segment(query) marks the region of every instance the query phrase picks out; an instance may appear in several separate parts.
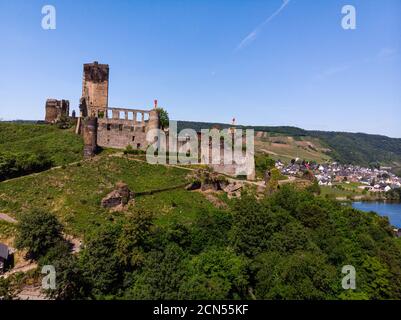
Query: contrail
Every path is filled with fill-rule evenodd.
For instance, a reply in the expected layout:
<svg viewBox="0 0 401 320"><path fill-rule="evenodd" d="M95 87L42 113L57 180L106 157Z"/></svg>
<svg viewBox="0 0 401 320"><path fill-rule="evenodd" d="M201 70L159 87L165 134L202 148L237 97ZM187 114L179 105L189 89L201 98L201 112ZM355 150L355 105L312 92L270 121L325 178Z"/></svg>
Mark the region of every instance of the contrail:
<svg viewBox="0 0 401 320"><path fill-rule="evenodd" d="M283 2L279 9L277 10L271 15L262 23L243 39L236 49L236 51L241 49L245 47L255 40L260 32L262 31L263 27L276 17L278 15L279 15L282 10L289 4L290 0L283 0Z"/></svg>

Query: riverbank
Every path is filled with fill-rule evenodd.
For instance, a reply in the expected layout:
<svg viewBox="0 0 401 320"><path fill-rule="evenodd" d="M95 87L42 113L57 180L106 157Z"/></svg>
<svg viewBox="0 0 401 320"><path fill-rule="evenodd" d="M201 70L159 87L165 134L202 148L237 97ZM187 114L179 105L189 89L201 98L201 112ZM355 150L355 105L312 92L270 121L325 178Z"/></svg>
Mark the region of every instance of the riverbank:
<svg viewBox="0 0 401 320"><path fill-rule="evenodd" d="M346 187L342 184L343 185L325 186L320 187L321 192L321 196L328 198L334 199L340 201L355 202L353 201L374 202L381 202L388 201L397 202L401 202L400 199L399 193L393 190L389 192L368 192L357 187L357 185L347 185Z"/></svg>
<svg viewBox="0 0 401 320"><path fill-rule="evenodd" d="M388 217L391 224L398 228L401 228L401 202L378 201L374 202L370 201L358 201L352 203L352 207L359 210L366 212L375 212L380 215Z"/></svg>

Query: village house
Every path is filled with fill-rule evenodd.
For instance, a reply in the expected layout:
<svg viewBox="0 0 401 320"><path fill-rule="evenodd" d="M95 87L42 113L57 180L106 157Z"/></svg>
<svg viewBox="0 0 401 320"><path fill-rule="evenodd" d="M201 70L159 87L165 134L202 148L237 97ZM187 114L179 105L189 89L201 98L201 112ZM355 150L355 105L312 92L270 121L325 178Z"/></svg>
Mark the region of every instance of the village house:
<svg viewBox="0 0 401 320"><path fill-rule="evenodd" d="M6 270L9 260L10 255L9 254L9 247L4 244L0 243L0 274L4 272Z"/></svg>
<svg viewBox="0 0 401 320"><path fill-rule="evenodd" d="M368 168L355 165L345 165L335 162L322 164L310 163L296 159L286 166L279 162L276 163L276 167L280 170L283 175L298 177L302 177L303 172L307 170L312 171L320 186L331 186L335 183L356 183L361 184L360 189L364 189L371 192L386 192L401 187L401 178L400 178L383 167L379 169L375 168Z"/></svg>

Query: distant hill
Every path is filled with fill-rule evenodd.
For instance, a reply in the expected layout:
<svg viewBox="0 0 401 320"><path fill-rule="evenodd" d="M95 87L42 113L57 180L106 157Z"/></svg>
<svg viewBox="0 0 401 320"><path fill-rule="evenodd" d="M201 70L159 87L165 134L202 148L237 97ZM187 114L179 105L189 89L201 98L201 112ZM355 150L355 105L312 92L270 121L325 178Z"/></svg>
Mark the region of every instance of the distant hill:
<svg viewBox="0 0 401 320"><path fill-rule="evenodd" d="M250 128L260 132L266 132L270 138L257 137L256 150L270 153L273 158L288 160L294 157L298 157L321 162L331 159L346 164L355 164L365 166L390 166L396 174L401 174L401 138L390 138L385 136L360 133L332 132L316 131L287 126L237 126L237 128ZM35 124L31 121L15 121L13 122L0 122L0 153L21 153L43 154L50 158L55 165L61 165L81 159L82 143L81 139L72 132L60 130L54 127ZM211 128L216 126L222 129L229 128L231 124L203 122L178 121L178 129L191 128L198 131L203 128Z"/></svg>
<svg viewBox="0 0 401 320"><path fill-rule="evenodd" d="M238 128L250 128L256 131L266 132L274 134L278 134L291 137L311 137L319 139L322 145L326 146L331 150L326 153L333 159L342 163L369 166L376 165L389 166L393 167L396 172L401 173L401 139L397 138L390 138L385 136L360 133L334 132L330 132L307 130L295 127L283 126L235 126ZM218 125L221 129L230 127L230 124L182 121L178 121L178 129L191 128L198 131L202 128L211 128Z"/></svg>
<svg viewBox="0 0 401 320"><path fill-rule="evenodd" d="M246 128L253 129L256 131L268 132L279 133L294 136L305 136L309 135L308 131L306 130L295 127L287 126L246 126L236 125L237 128L248 129ZM178 121L178 130L181 130L185 128L190 128L199 131L202 129L211 128L216 126L222 129L231 127L231 125L229 124L220 123L202 122L182 121Z"/></svg>
<svg viewBox="0 0 401 320"><path fill-rule="evenodd" d="M373 164L376 162L382 165L389 165L395 167L401 167L401 139L391 138L385 136L360 133L332 132L309 131L309 135L317 137L327 143L333 150L333 157L340 162L366 165Z"/></svg>

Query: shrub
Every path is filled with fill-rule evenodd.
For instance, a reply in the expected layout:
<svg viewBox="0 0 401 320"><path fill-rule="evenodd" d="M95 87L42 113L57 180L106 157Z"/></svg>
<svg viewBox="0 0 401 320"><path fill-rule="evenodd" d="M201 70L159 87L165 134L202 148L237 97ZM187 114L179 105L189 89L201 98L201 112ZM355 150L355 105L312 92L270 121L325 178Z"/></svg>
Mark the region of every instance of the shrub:
<svg viewBox="0 0 401 320"><path fill-rule="evenodd" d="M134 148L130 145L129 145L125 148L124 153L126 155L138 155L145 154L145 151L138 149L132 149Z"/></svg>
<svg viewBox="0 0 401 320"><path fill-rule="evenodd" d="M47 212L39 210L33 210L31 213L23 214L17 227L18 232L15 242L17 249L27 249L29 257L36 260L46 255L49 249L55 246L60 242L63 241L62 234L63 228L55 216Z"/></svg>
<svg viewBox="0 0 401 320"><path fill-rule="evenodd" d="M53 163L48 157L42 154L30 153L22 153L0 152L0 181L18 177L24 175L45 170L46 170L52 167Z"/></svg>
<svg viewBox="0 0 401 320"><path fill-rule="evenodd" d="M159 124L162 129L168 128L169 126L169 116L167 111L162 108L158 108L157 110L159 118Z"/></svg>
<svg viewBox="0 0 401 320"><path fill-rule="evenodd" d="M73 121L69 117L65 115L61 115L60 119L58 120L57 124L56 124L59 129L68 129L72 127L73 123Z"/></svg>
<svg viewBox="0 0 401 320"><path fill-rule="evenodd" d="M256 155L255 158L255 168L257 176L263 178L266 171L275 168L275 161L272 159L267 155Z"/></svg>

